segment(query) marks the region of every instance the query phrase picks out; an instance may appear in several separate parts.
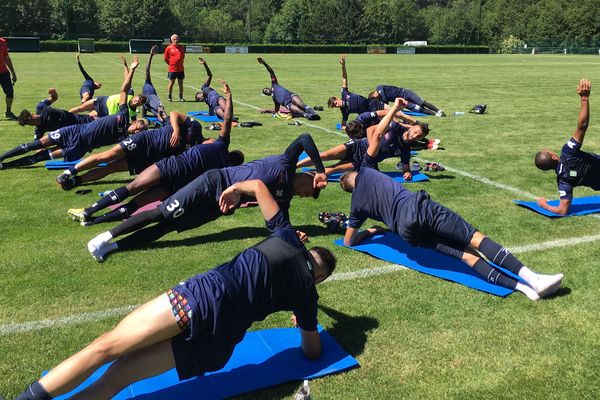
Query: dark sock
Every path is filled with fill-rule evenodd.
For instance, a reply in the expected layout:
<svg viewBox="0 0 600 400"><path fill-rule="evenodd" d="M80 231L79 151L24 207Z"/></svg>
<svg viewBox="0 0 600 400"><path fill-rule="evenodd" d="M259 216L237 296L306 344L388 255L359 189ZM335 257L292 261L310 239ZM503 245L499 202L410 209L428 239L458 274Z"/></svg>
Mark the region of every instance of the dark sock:
<svg viewBox="0 0 600 400"><path fill-rule="evenodd" d="M149 243L157 240L166 234L173 230L173 228L168 226L168 225L164 220L153 226L137 231L130 235L116 242L119 249L121 250L125 250L137 247L138 245Z"/></svg>
<svg viewBox="0 0 600 400"><path fill-rule="evenodd" d="M505 248L500 245L486 236L481 243L478 250L489 260L493 263L502 267L516 274L519 272L524 265Z"/></svg>
<svg viewBox="0 0 600 400"><path fill-rule="evenodd" d="M9 162L3 163L3 168L8 168L26 166L32 165L37 163L41 161L48 160L51 158L49 152L43 151L30 156L23 157L19 159Z"/></svg>
<svg viewBox="0 0 600 400"><path fill-rule="evenodd" d="M123 220L130 218L133 213L139 209L139 206L134 202L130 202L115 210L109 212L101 216L97 217L93 219L93 224L108 222L118 221Z"/></svg>
<svg viewBox="0 0 600 400"><path fill-rule="evenodd" d="M516 280L503 274L498 270L489 265L486 261L482 259L478 259L473 268L478 274L485 278L488 282L493 284L511 289L515 289L517 282Z"/></svg>
<svg viewBox="0 0 600 400"><path fill-rule="evenodd" d="M35 140L35 141L27 143L22 144L6 152L0 156L0 162L5 159L11 157L24 154L30 151L35 150L41 149L43 146L40 140Z"/></svg>
<svg viewBox="0 0 600 400"><path fill-rule="evenodd" d="M156 208L156 209L140 213L128 219L110 230L110 232L113 238L120 236L124 234L132 232L142 228L151 223L165 221L160 208Z"/></svg>
<svg viewBox="0 0 600 400"><path fill-rule="evenodd" d="M103 209L111 205L117 204L121 202L131 195L130 191L124 186L107 193L97 202L92 205L84 210L84 212L87 216L91 216L98 211Z"/></svg>
<svg viewBox="0 0 600 400"><path fill-rule="evenodd" d="M434 111L435 112L439 111L439 108L438 108L432 104L425 101L426 102L423 102L422 106L429 109Z"/></svg>
<svg viewBox="0 0 600 400"><path fill-rule="evenodd" d="M14 399L17 400L51 400L52 398L46 390L42 387L40 383L36 380L23 392Z"/></svg>

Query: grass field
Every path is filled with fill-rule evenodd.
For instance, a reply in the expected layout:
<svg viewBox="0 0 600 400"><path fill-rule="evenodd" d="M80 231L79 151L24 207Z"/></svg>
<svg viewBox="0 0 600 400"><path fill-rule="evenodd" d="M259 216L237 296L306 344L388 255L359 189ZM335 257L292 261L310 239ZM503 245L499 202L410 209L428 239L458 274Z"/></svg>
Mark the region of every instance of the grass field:
<svg viewBox="0 0 600 400"><path fill-rule="evenodd" d="M488 103L489 114L428 118L432 128L431 137L442 138L443 151L421 152L420 157L445 163L449 170L431 175L431 182L411 184L410 189L427 189L432 198L453 209L485 233L510 248L531 268L546 273L565 272L564 289L555 298L533 302L518 293L503 299L408 270L354 279L350 276L320 285L320 322L362 364L360 369L314 381L311 385L314 399L487 398L545 399L600 398L600 274L598 269L600 220L595 216L551 220L512 205L511 199L526 199L528 194L557 198L554 174L537 171L532 156L543 146L559 151L575 128L580 104L575 89L580 77L600 84L599 57L586 56L391 56L349 55L348 64L350 90L365 95L378 84L393 84L410 88L451 115L453 111L467 111L476 103ZM89 186L94 192L84 197L60 190L53 181L57 173L39 166L0 172L0 394L12 398L43 370L48 369L113 326L123 316L123 308L149 300L181 280L231 259L237 253L262 239L266 232L258 209L246 209L195 230L168 236L142 250L115 253L103 264L96 263L86 250L87 241L110 226L81 227L67 218L66 209L90 205L101 191L115 188L130 179L125 173ZM288 122L258 113L253 107L271 107L271 100L260 95L260 89L269 84L268 74L252 55L218 55L206 55L215 76L229 81L240 120L262 121L264 127L232 130L232 148L240 148L252 159L282 152L299 133L310 132L321 150L345 141L334 129L341 113L326 109L314 126L288 126ZM34 107L50 86L57 87L60 97L57 107L68 108L77 104L81 78L72 53L12 54L18 74L14 112ZM328 97L340 93L340 68L335 55L268 55L264 57L275 70L281 84L300 94L309 105L325 105ZM318 223L318 211L348 211L350 197L334 183L317 199L294 199L291 210L292 222L311 236L313 244L330 246L335 238ZM98 94L116 94L123 76L117 54L82 55L82 62L92 76L105 84ZM338 273L348 273L385 266L384 262L337 247ZM1 152L32 139L32 130L2 119L0 123ZM191 99L204 80L204 70L190 54L186 62L186 99ZM295 382L243 396L248 399L290 399L300 383ZM591 99L592 119L583 150L600 152L600 125L595 121L596 96L593 89ZM280 312L254 325L252 329L289 326L289 314ZM156 58L154 82L162 99L166 100L165 64ZM166 103L168 110L188 111L197 109L197 103ZM51 327L36 330L20 324L47 319L54 321ZM142 86L145 55L133 82L138 92ZM107 311L104 317L94 314L85 321L81 314ZM576 189L576 196L591 195L590 189ZM393 169L396 161L389 161L382 167Z"/></svg>

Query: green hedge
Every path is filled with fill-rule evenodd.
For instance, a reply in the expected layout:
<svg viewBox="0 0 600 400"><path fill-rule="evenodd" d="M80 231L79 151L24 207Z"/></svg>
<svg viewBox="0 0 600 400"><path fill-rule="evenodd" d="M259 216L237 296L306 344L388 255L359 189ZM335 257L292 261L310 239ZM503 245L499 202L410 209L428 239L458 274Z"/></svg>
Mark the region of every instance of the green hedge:
<svg viewBox="0 0 600 400"><path fill-rule="evenodd" d="M325 45L301 44L268 44L250 45L246 44L238 45L234 45L219 43L188 43L191 45L197 45L206 47L210 47L212 53L225 53L225 46L248 46L250 53L302 53L335 54L347 53L366 54L368 47L384 47L387 54L395 54L398 46L384 45L347 44ZM430 46L416 47L416 54L487 54L491 51L488 46L466 46L432 45ZM56 52L65 51L77 51L77 40L64 41L54 40L46 40L40 42L41 51L52 51ZM96 52L129 52L128 42L124 41L96 41L95 46Z"/></svg>

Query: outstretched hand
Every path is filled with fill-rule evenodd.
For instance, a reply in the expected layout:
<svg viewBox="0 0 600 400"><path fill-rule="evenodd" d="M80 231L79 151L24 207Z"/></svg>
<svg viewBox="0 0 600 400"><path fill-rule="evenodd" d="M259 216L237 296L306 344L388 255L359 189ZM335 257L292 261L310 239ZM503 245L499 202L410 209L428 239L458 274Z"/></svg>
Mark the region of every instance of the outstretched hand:
<svg viewBox="0 0 600 400"><path fill-rule="evenodd" d="M201 57L198 58L200 64L205 65L206 61Z"/></svg>
<svg viewBox="0 0 600 400"><path fill-rule="evenodd" d="M346 65L345 64L346 57L345 55L341 55L339 61L342 66Z"/></svg>
<svg viewBox="0 0 600 400"><path fill-rule="evenodd" d="M591 83L589 80L585 79L581 79L578 85L577 89L577 93L582 97L589 97L589 96L591 92Z"/></svg>
<svg viewBox="0 0 600 400"><path fill-rule="evenodd" d="M228 187L225 191L222 192L219 201L219 207L222 213L226 214L237 206L240 202L241 194L236 190L235 185Z"/></svg>
<svg viewBox="0 0 600 400"><path fill-rule="evenodd" d="M537 204L541 207L547 206L548 205L547 200L545 197L541 197L537 198Z"/></svg>
<svg viewBox="0 0 600 400"><path fill-rule="evenodd" d="M133 59L130 66L131 69L134 70L138 67L139 63L139 58L136 54Z"/></svg>
<svg viewBox="0 0 600 400"><path fill-rule="evenodd" d="M394 107L397 109L401 109L405 107L408 103L406 100L400 97L397 97L394 102Z"/></svg>
<svg viewBox="0 0 600 400"><path fill-rule="evenodd" d="M230 92L230 88L225 80L221 79L219 79L218 82L223 85L222 90L224 93L224 94L228 95Z"/></svg>
<svg viewBox="0 0 600 400"><path fill-rule="evenodd" d="M263 58L259 57L257 59L258 63L263 64L264 64L264 62Z"/></svg>
<svg viewBox="0 0 600 400"><path fill-rule="evenodd" d="M158 51L158 47L157 45L153 45L150 52L151 55L156 55Z"/></svg>

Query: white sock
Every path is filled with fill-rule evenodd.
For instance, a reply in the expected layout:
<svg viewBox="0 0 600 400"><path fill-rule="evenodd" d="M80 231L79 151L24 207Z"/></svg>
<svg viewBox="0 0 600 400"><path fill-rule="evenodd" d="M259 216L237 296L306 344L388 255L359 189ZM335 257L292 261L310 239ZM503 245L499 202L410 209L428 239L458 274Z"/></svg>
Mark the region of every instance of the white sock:
<svg viewBox="0 0 600 400"><path fill-rule="evenodd" d="M529 286L519 282L518 281L515 290L516 290L524 294L531 300L535 301L539 299L540 298L536 291L532 288Z"/></svg>
<svg viewBox="0 0 600 400"><path fill-rule="evenodd" d="M525 266L524 266L519 270L518 275L520 277L528 283L537 281L538 276L539 275Z"/></svg>
<svg viewBox="0 0 600 400"><path fill-rule="evenodd" d="M106 243L106 242L110 241L113 237L109 230L98 235L97 238L102 241Z"/></svg>

